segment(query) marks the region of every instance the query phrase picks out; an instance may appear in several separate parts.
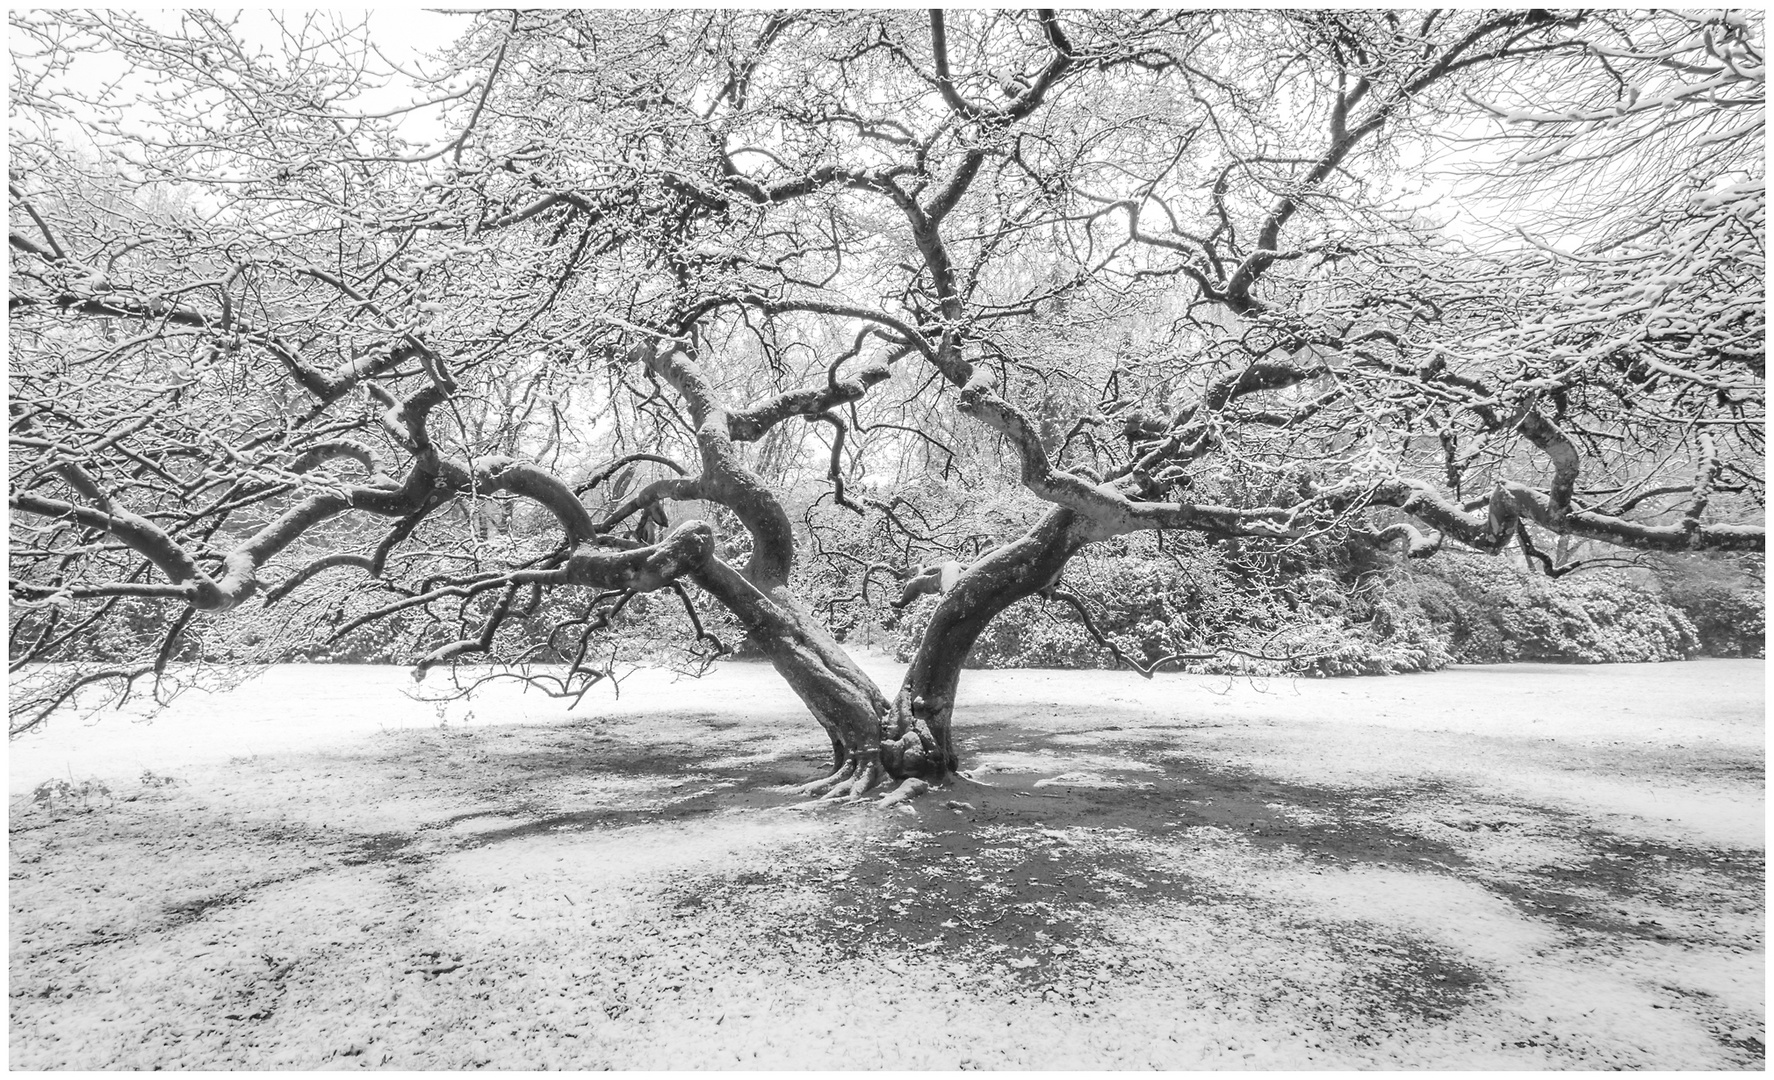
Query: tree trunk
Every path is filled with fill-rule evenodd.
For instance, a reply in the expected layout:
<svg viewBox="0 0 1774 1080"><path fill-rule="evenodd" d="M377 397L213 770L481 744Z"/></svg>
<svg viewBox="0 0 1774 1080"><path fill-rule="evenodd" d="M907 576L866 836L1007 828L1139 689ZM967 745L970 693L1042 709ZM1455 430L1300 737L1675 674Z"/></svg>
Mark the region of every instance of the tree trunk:
<svg viewBox="0 0 1774 1080"><path fill-rule="evenodd" d="M833 775L809 788L859 795L893 774L883 763L882 735L891 706L883 692L817 619L782 587L759 589L737 570L720 560L712 560L694 575L694 580L738 617L754 641L828 734L833 748Z"/></svg>
<svg viewBox="0 0 1774 1080"><path fill-rule="evenodd" d="M952 712L962 667L976 640L991 620L1012 604L1051 585L1072 555L1089 541L1068 510L1054 510L1030 531L973 563L944 597L933 615L892 707L889 730L883 741L883 763L892 775L940 780L958 770L959 761L951 735Z"/></svg>
<svg viewBox="0 0 1774 1080"><path fill-rule="evenodd" d="M962 666L979 635L994 617L1019 600L1035 594L1055 580L1071 556L1089 541L1069 510L1056 510L1021 537L992 551L969 567L938 605L895 700L891 702L817 619L783 588L759 588L729 564L714 559L693 575L698 584L734 613L832 740L833 774L807 787L808 793L858 796L887 779L943 781L960 766L951 735L952 710Z"/></svg>

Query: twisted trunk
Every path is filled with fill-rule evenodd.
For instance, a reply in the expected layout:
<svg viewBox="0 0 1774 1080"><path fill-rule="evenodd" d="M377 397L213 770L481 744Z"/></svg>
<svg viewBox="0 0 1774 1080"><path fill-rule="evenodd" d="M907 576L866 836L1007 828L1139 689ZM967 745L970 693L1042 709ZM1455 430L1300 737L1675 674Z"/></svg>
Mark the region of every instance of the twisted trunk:
<svg viewBox="0 0 1774 1080"><path fill-rule="evenodd" d="M882 719L889 711L888 699L832 636L788 590L795 559L795 530L779 498L743 460L738 443L757 440L773 425L833 397L852 400L886 375L876 374L852 386L831 380L825 390L787 394L737 414L722 407L704 369L692 354L674 345L663 349L649 341L636 347L634 355L679 392L691 411L703 468L696 484L698 495L721 503L736 514L752 538L752 552L743 571L712 555L691 576L699 585L732 612L827 733L833 746L835 773L815 788L860 796L886 776L880 750Z"/></svg>
<svg viewBox="0 0 1774 1080"><path fill-rule="evenodd" d="M712 555L692 574L697 583L731 611L825 730L833 747L834 773L807 788L808 793L859 796L885 779L943 780L959 766L949 727L960 670L981 630L1005 608L1051 584L1073 553L1088 542L1089 533L1066 508L1052 511L1033 529L974 563L940 603L897 697L891 702L788 588L795 552L794 530L780 500L742 460L736 442L756 440L775 421L806 413L803 395L791 394L737 415L721 407L703 369L687 351L638 345L635 355L680 393L691 409L704 468L696 492L731 508L752 536L752 554L742 572ZM862 383L852 390L833 383L826 391L861 396Z"/></svg>

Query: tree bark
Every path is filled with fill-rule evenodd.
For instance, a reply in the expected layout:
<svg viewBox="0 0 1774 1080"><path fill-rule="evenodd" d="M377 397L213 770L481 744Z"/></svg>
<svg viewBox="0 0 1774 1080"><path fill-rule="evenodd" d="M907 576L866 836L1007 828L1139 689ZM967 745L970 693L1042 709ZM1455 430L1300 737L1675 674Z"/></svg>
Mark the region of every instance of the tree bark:
<svg viewBox="0 0 1774 1080"><path fill-rule="evenodd" d="M1047 587L1090 537L1070 510L1053 510L1027 533L974 562L939 603L896 697L891 702L815 617L782 588L759 588L729 564L713 558L693 578L741 620L776 668L828 734L833 748L833 774L807 787L807 793L858 796L889 779L940 782L955 774L961 763L952 738L952 716L961 669L983 629L1010 605Z"/></svg>
<svg viewBox="0 0 1774 1080"><path fill-rule="evenodd" d="M992 551L969 567L937 606L892 707L888 730L882 741L884 765L892 775L940 781L956 771L960 763L952 738L951 722L961 669L979 636L992 619L1019 600L1038 593L1056 579L1070 558L1090 540L1070 510L1052 510L1026 534Z"/></svg>
<svg viewBox="0 0 1774 1080"><path fill-rule="evenodd" d="M860 795L891 775L883 763L882 734L891 706L885 695L814 616L781 586L759 588L733 567L713 557L692 578L733 613L826 732L833 748L833 774L810 788Z"/></svg>

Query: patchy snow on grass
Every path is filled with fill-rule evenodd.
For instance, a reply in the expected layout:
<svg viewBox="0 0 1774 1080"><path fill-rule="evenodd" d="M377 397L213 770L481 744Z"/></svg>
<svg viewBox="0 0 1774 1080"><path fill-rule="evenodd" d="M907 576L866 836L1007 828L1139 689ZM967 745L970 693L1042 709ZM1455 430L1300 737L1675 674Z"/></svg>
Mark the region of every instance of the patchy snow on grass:
<svg viewBox="0 0 1774 1080"><path fill-rule="evenodd" d="M1301 682L1086 672L968 672L957 726L969 778L896 810L804 804L789 787L823 771L827 741L767 665L730 664L700 682L643 670L576 708L504 686L446 705L415 700L402 669L281 667L227 695L189 695L148 723L113 714L18 739L11 754L11 1061L14 1068L1508 1068L1761 1069L1764 1059L1762 662L1716 661L1670 665L1476 668L1390 679ZM869 671L890 684L899 667L869 656Z"/></svg>

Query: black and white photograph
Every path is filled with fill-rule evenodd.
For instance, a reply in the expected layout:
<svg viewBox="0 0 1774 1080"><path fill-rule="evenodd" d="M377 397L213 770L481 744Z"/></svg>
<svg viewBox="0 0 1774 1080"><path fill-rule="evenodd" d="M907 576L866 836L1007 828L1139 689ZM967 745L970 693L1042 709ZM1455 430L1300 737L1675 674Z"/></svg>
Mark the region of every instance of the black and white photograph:
<svg viewBox="0 0 1774 1080"><path fill-rule="evenodd" d="M11 1070L1296 1071L1765 1069L1765 21L1763 9L728 7L11 10L8 122L9 1066Z"/></svg>

